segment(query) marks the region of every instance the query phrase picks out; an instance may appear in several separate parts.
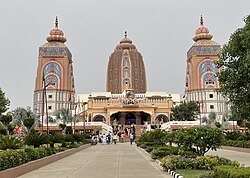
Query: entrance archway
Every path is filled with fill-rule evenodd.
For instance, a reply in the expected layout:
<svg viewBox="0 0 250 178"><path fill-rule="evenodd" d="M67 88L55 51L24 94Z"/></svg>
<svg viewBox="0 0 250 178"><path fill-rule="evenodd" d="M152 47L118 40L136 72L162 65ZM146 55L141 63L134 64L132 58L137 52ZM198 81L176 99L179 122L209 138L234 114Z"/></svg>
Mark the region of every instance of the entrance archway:
<svg viewBox="0 0 250 178"><path fill-rule="evenodd" d="M126 113L125 120L125 125L137 124L136 123L136 118L134 114L132 113L128 113L127 115Z"/></svg>
<svg viewBox="0 0 250 178"><path fill-rule="evenodd" d="M102 122L106 123L106 120L104 116L100 115L96 115L93 119L94 122Z"/></svg>

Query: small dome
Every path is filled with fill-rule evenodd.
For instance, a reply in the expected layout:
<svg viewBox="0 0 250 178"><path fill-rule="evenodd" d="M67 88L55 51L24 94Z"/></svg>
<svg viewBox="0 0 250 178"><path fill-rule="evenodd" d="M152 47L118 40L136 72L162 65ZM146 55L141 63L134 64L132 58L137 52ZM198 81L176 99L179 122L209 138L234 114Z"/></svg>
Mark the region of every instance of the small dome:
<svg viewBox="0 0 250 178"><path fill-rule="evenodd" d="M208 28L207 28L202 25L203 26L201 26L197 29L195 34L197 35L201 33L209 33L209 32Z"/></svg>
<svg viewBox="0 0 250 178"><path fill-rule="evenodd" d="M203 24L203 19L201 15L200 26L197 30L196 28L195 37L194 35L193 39L195 42L199 40L210 40L214 37L210 34L209 33L208 27L207 29Z"/></svg>
<svg viewBox="0 0 250 178"><path fill-rule="evenodd" d="M135 45L133 43L132 45L132 40L131 40L127 37L127 33L125 30L125 33L124 38L119 42L121 43L117 45L116 48L129 49L129 48L132 49L136 49Z"/></svg>
<svg viewBox="0 0 250 178"><path fill-rule="evenodd" d="M61 31L63 30L57 29L53 29L50 31L50 35L62 35L63 36L65 34Z"/></svg>
<svg viewBox="0 0 250 178"><path fill-rule="evenodd" d="M66 37L65 39L64 34L62 30L58 29L58 20L56 16L55 27L55 28L50 31L50 35L47 37L47 41L50 42L56 41L64 43L65 41L66 43Z"/></svg>

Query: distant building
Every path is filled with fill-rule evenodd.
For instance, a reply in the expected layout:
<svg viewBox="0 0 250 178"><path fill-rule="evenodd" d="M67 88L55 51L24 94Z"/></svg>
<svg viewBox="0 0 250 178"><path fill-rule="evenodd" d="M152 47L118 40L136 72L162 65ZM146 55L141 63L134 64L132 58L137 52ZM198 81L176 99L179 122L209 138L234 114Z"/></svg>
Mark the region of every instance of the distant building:
<svg viewBox="0 0 250 178"><path fill-rule="evenodd" d="M66 45L65 46L66 39L63 32L58 27L58 19L56 18L55 24L55 28L51 30L49 35L47 38L48 43L44 44L39 48L39 52L37 72L34 95L33 104L33 109L35 114L40 115L46 112L46 102L49 115L62 108L66 108L73 109L75 89L74 82L72 59L71 53ZM47 97L42 98L45 93Z"/></svg>
<svg viewBox="0 0 250 178"><path fill-rule="evenodd" d="M208 28L204 26L202 17L201 16L200 27L196 31L195 35L192 39L196 42L192 46L187 53L186 83L185 86L185 99L188 101L195 101L199 102L200 106L200 117L208 116L210 112L215 112L218 120L221 120L223 113L227 112L227 99L223 97L221 93L217 92L217 90L220 86L218 79L216 75L221 71L214 63L219 60L219 56L221 47L218 43L211 40L213 36L209 32Z"/></svg>

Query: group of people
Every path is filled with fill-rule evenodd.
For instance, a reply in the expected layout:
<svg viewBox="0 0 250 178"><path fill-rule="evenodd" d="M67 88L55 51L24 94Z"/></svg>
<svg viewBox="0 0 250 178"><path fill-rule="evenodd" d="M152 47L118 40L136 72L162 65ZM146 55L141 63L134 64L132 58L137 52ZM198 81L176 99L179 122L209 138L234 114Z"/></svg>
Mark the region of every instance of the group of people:
<svg viewBox="0 0 250 178"><path fill-rule="evenodd" d="M132 128L129 133L128 135L128 133L124 131L118 130L113 133L109 132L108 134L102 134L92 135L91 142L92 145L96 145L97 143L106 145L107 144L113 144L111 143L117 144L119 141L119 143L123 143L125 139L126 136L129 136L131 146L135 139L135 129Z"/></svg>

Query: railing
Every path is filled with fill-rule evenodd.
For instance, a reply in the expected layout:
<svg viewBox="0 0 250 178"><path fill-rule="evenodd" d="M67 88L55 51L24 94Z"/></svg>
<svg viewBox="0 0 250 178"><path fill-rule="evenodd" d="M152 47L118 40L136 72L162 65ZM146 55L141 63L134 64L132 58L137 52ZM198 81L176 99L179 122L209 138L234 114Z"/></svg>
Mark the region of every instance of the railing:
<svg viewBox="0 0 250 178"><path fill-rule="evenodd" d="M93 106L106 107L104 106L113 105L138 105L142 104L145 105L149 105L151 106L153 104L157 106L163 106L168 107L168 100L167 98L153 99L149 98L151 99L141 96L143 97L138 97L133 99L129 99L120 97L118 98L113 98L115 97L108 99L93 99Z"/></svg>

